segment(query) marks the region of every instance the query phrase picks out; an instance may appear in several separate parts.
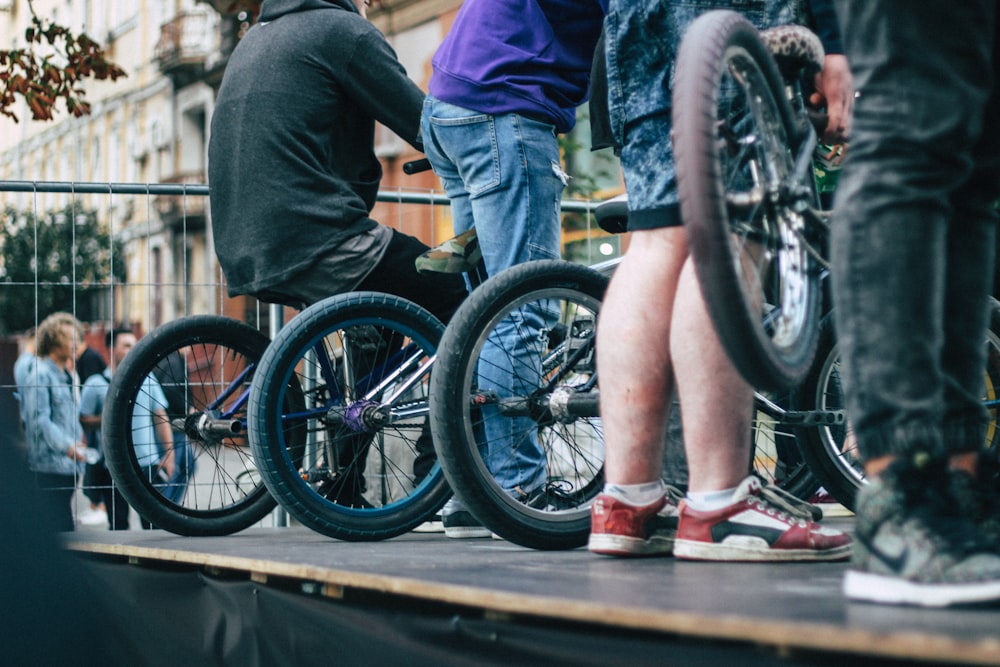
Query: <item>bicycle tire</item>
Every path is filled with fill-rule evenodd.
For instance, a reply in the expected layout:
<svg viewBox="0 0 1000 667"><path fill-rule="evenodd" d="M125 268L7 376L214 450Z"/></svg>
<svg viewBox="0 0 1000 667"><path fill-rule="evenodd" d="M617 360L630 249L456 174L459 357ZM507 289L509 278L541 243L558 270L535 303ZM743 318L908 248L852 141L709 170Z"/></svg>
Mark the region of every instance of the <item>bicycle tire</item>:
<svg viewBox="0 0 1000 667"><path fill-rule="evenodd" d="M442 469L455 494L484 525L499 536L522 546L539 549L568 549L585 545L590 529L590 501L603 489L603 432L597 412L593 341L596 321L608 279L587 267L556 260L541 260L512 267L481 284L457 311L443 336L431 382L431 426ZM522 495L505 489L495 478L480 446L494 453L494 470L518 460L528 448L541 447L545 456L544 480L537 493ZM534 345L522 349L523 358L515 358L501 339L508 326L516 326L518 339ZM587 404L581 412L571 407L578 398ZM503 387L518 385L510 396Z"/></svg>
<svg viewBox="0 0 1000 667"><path fill-rule="evenodd" d="M252 376L240 377L245 370L253 367L263 354L269 342L266 336L243 323L222 316L198 315L179 319L157 328L139 340L113 374L102 415L102 432L106 463L115 483L128 503L147 521L156 527L184 536L213 536L233 534L260 521L277 505L255 472L256 463L245 435L245 409L226 416L242 431L198 440L193 430L188 435L188 448L193 458L194 475L181 499L167 498L172 494L160 482L154 483L139 464L135 452L135 439L148 440L148 436L133 431L133 418L137 397L163 360L175 353L183 353L183 377L161 376L160 385L185 389L189 418L184 425L194 426L192 418L200 415L219 416L209 406L220 397L220 391L233 382L243 391ZM185 431L175 423L172 428L175 434Z"/></svg>
<svg viewBox="0 0 1000 667"><path fill-rule="evenodd" d="M753 386L768 389L792 388L808 373L816 348L821 310L820 266L807 241L813 234L800 210L805 196L814 210L820 208L810 170L803 183L792 182L795 162L791 147L798 138L797 126L778 68L755 28L741 15L730 10L704 13L687 29L679 49L673 98L673 135L680 207L698 280L719 339L734 365Z"/></svg>
<svg viewBox="0 0 1000 667"><path fill-rule="evenodd" d="M357 292L330 297L304 310L281 330L261 360L259 374L251 390L249 414L251 445L260 462L263 480L283 508L300 523L326 536L349 541L372 541L390 538L409 531L435 514L451 494L435 458L426 423L428 378L414 369L433 357L444 328L434 316L416 304L396 296L372 292ZM306 407L299 416L285 416L308 433L306 444L299 452L287 444L281 414L273 407L282 403L288 386L302 386ZM405 356L419 381L390 406L381 401L401 384L386 379L397 366L399 356ZM399 375L411 378L409 369ZM422 464L429 470L415 471Z"/></svg>
<svg viewBox="0 0 1000 667"><path fill-rule="evenodd" d="M860 453L846 425L801 428L798 435L801 451L809 466L824 487L839 503L854 511L857 492L866 482ZM793 401L800 409L826 411L845 409L844 394L841 383L839 346L835 339L832 318L828 315L821 326L820 350L812 370L793 396ZM990 297L990 324L986 339L987 353L985 372L984 401L989 417L986 432L986 448L1000 457L1000 302Z"/></svg>

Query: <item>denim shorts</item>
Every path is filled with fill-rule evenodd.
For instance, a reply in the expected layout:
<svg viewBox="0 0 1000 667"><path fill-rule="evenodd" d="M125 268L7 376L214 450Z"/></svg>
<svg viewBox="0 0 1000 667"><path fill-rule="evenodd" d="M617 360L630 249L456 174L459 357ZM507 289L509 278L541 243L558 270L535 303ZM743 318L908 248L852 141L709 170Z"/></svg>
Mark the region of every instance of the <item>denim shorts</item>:
<svg viewBox="0 0 1000 667"><path fill-rule="evenodd" d="M610 122L615 141L622 146L621 158L629 200L629 230L648 229L680 225L675 165L670 141L671 125L671 97L676 53L684 30L698 15L713 9L730 9L740 12L759 28L790 23L806 23L806 0L732 0L725 2L714 0L612 0L605 20Z"/></svg>

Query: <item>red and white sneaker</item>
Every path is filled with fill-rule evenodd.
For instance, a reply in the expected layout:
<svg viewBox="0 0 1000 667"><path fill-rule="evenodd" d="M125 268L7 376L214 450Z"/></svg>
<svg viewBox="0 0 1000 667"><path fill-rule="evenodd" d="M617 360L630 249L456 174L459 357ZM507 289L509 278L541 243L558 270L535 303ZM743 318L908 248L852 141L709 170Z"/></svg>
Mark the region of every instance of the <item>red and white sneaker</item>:
<svg viewBox="0 0 1000 667"><path fill-rule="evenodd" d="M643 506L634 506L607 494L602 493L596 497L591 507L591 532L588 544L588 550L595 553L614 556L667 556L672 553L677 525L677 504L668 495L656 502Z"/></svg>
<svg viewBox="0 0 1000 667"><path fill-rule="evenodd" d="M752 476L746 479L737 487L733 504L715 511L697 511L685 501L680 502L678 527L673 554L680 559L723 561L831 561L848 559L851 552L851 537L845 533L815 523L807 509L789 501L787 496L761 484L760 480Z"/></svg>

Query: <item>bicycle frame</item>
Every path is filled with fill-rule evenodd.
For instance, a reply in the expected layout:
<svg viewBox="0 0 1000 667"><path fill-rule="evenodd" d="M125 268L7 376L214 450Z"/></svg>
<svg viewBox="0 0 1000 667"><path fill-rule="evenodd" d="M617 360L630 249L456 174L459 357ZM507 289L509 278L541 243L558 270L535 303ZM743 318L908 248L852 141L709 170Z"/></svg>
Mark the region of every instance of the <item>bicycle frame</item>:
<svg viewBox="0 0 1000 667"><path fill-rule="evenodd" d="M337 403L347 406L360 402L370 402L387 387L398 382L399 386L379 403L379 420L384 424L415 417L426 416L428 409L425 401L421 407L411 407L398 411L384 406L393 406L395 402L429 373L436 355L424 360L411 375L406 376L422 356L413 344L405 346L369 373L355 382L348 381L348 386L353 385L353 391L332 393L327 399L327 405L283 415L282 422L286 423L324 416L330 417ZM250 387L245 387L227 407L223 407L254 372L257 364L250 364L230 382L228 386L197 416L174 420L171 427L197 440L208 441L242 432L247 428L245 418L237 419L233 416L244 412L250 395ZM336 372L322 343L318 341L313 348L321 370L321 385L329 389L337 387ZM351 400L347 394L360 395L358 399ZM364 430L363 425L358 424L358 431ZM345 364L345 372L349 372L349 364ZM351 425L351 421L345 419L344 424Z"/></svg>

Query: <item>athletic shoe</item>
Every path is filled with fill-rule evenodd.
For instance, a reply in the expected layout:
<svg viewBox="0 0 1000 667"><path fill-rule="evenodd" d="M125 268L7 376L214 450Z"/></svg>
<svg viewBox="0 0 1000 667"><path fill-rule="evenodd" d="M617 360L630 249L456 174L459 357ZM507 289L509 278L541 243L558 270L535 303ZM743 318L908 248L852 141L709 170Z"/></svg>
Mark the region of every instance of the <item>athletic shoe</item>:
<svg viewBox="0 0 1000 667"><path fill-rule="evenodd" d="M446 537L454 539L465 539L490 538L492 533L467 510L463 504L453 497L446 504L441 512L442 523Z"/></svg>
<svg viewBox="0 0 1000 667"><path fill-rule="evenodd" d="M430 519L414 528L412 532L419 533L444 533L444 528L442 518L440 514L436 514Z"/></svg>
<svg viewBox="0 0 1000 667"><path fill-rule="evenodd" d="M669 555L673 552L674 540L677 529L677 506L675 500L668 491L668 495L653 503L643 506L631 505L611 495L602 493L596 497L591 506L591 531L587 550L598 554L616 556L640 556Z"/></svg>
<svg viewBox="0 0 1000 667"><path fill-rule="evenodd" d="M863 487L858 496L855 551L851 567L844 578L844 592L848 599L886 604L900 604L932 607L1000 601L1000 559L981 538L975 524L964 515L950 488L949 479L942 467L935 471L898 468L894 465Z"/></svg>
<svg viewBox="0 0 1000 667"><path fill-rule="evenodd" d="M975 478L966 472L959 470L950 470L950 490L958 503L959 513L969 518L975 526L986 547L994 553L1000 555L1000 492L997 485L998 473L996 461L982 455L979 467L979 474Z"/></svg>
<svg viewBox="0 0 1000 667"><path fill-rule="evenodd" d="M678 529L673 554L680 559L723 561L831 561L848 559L851 551L851 538L843 532L818 525L812 519L812 514L802 501L790 501L788 494L777 492L774 487L763 486L758 478L750 475L736 488L733 504L714 511L700 511L692 508L686 500L680 503Z"/></svg>

